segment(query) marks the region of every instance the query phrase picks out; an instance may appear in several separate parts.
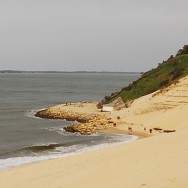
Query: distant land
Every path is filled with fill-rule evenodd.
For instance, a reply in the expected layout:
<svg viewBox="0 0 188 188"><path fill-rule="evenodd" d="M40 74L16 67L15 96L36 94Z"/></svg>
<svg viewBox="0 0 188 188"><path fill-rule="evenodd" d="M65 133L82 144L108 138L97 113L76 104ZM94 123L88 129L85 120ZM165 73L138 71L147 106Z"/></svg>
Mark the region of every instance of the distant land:
<svg viewBox="0 0 188 188"><path fill-rule="evenodd" d="M53 73L51 74L64 73L109 73L124 74L140 74L140 72L119 72L103 71L27 71L11 70L0 70L0 73L36 73L34 74L38 73L42 74L43 73L51 73L49 74Z"/></svg>

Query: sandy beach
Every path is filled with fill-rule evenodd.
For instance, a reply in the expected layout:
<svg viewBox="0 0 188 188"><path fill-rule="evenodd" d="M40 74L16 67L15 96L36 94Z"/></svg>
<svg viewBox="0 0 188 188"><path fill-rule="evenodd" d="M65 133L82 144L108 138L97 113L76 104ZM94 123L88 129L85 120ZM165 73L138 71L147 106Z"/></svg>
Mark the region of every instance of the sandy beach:
<svg viewBox="0 0 188 188"><path fill-rule="evenodd" d="M58 113L63 110L74 112L77 114L98 114L110 119L117 124L112 128L120 131L124 131L130 134L146 137L132 142L115 145L107 148L76 155L64 158L52 160L36 163L7 170L0 172L0 187L5 188L13 188L17 187L22 188L38 187L43 188L81 188L85 187L94 188L94 187L109 188L116 187L121 188L130 187L167 188L188 187L188 181L187 177L188 171L188 123L187 119L188 107L188 75L175 84L164 89L135 100L129 108L124 108L118 111L108 112L101 112L96 107L96 103L88 103L65 105L60 105L50 108L51 112ZM132 131L127 130L131 127Z"/></svg>

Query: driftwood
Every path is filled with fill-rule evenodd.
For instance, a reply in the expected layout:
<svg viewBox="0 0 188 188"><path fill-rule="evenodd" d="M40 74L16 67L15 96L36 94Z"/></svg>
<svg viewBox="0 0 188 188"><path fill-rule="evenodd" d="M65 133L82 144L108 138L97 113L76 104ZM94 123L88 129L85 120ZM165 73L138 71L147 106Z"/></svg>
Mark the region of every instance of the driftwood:
<svg viewBox="0 0 188 188"><path fill-rule="evenodd" d="M152 128L156 131L161 131L163 129L159 128Z"/></svg>
<svg viewBox="0 0 188 188"><path fill-rule="evenodd" d="M176 132L176 130L163 130L164 133L167 133Z"/></svg>

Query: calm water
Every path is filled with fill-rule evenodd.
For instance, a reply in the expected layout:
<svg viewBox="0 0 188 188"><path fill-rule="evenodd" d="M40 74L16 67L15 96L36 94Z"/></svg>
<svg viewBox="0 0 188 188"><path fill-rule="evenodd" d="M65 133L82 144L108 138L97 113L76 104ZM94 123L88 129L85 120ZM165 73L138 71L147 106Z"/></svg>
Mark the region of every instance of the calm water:
<svg viewBox="0 0 188 188"><path fill-rule="evenodd" d="M82 136L78 134L73 134L63 131L63 127L72 123L70 122L55 120L50 120L35 118L33 116L36 111L43 108L54 105L68 102L89 101L100 101L104 96L120 89L139 77L139 74L126 74L104 73L106 74L98 73L62 73L60 74L0 74L0 169L46 159L55 158L105 146L110 144L133 139L133 137L129 136L113 134L97 134L89 136Z"/></svg>

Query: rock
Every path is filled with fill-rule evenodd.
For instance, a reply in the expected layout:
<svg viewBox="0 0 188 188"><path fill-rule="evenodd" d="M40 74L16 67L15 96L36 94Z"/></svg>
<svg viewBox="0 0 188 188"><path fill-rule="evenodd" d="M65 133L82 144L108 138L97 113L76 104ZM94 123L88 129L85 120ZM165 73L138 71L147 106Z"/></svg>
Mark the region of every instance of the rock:
<svg viewBox="0 0 188 188"><path fill-rule="evenodd" d="M65 119L68 121L77 121L81 123L68 126L63 128L65 131L72 132L72 133L79 132L79 133L84 135L87 134L87 135L91 134L97 130L100 130L109 128L114 126L114 122L107 118L105 115L93 114L80 113L64 109L60 108L57 109L50 108L43 110L42 110L36 113L35 116L38 117L52 119Z"/></svg>
<svg viewBox="0 0 188 188"><path fill-rule="evenodd" d="M77 132L73 126L73 125L69 126L63 128L65 131L73 133Z"/></svg>

